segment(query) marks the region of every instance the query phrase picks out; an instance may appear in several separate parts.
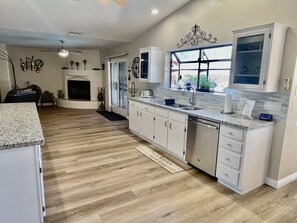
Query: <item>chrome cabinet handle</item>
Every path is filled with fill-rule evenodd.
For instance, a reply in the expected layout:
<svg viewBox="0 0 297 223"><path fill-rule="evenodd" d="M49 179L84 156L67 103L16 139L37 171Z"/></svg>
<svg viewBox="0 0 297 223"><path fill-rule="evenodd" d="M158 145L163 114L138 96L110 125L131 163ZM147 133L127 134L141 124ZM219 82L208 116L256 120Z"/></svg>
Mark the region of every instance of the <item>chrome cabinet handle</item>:
<svg viewBox="0 0 297 223"><path fill-rule="evenodd" d="M166 128L167 126L167 119L164 124L165 126Z"/></svg>
<svg viewBox="0 0 297 223"><path fill-rule="evenodd" d="M230 158L225 158L225 161L226 159L229 163L231 161Z"/></svg>
<svg viewBox="0 0 297 223"><path fill-rule="evenodd" d="M232 132L228 132L229 135L233 135L233 133Z"/></svg>
<svg viewBox="0 0 297 223"><path fill-rule="evenodd" d="M172 129L172 123L170 121L169 128L170 129Z"/></svg>
<svg viewBox="0 0 297 223"><path fill-rule="evenodd" d="M228 178L229 178L229 175L226 173L223 174Z"/></svg>
<svg viewBox="0 0 297 223"><path fill-rule="evenodd" d="M227 144L228 147L232 147L232 145L231 144Z"/></svg>
<svg viewBox="0 0 297 223"><path fill-rule="evenodd" d="M139 111L137 111L137 116L139 116Z"/></svg>
<svg viewBox="0 0 297 223"><path fill-rule="evenodd" d="M140 117L142 117L142 112L140 112Z"/></svg>

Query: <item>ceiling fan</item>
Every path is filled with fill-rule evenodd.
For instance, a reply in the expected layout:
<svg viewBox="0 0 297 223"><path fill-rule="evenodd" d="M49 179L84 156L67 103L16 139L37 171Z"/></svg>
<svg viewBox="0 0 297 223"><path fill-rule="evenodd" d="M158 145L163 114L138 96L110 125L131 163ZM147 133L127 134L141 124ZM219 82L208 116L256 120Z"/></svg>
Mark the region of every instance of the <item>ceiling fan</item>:
<svg viewBox="0 0 297 223"><path fill-rule="evenodd" d="M41 49L40 52L58 52L58 54L62 57L67 57L69 53L70 54L77 55L82 55L82 52L80 51L74 51L66 49L65 50L63 43L64 45L64 41L62 40L60 40L61 44L61 48L57 49L58 50L52 49Z"/></svg>
<svg viewBox="0 0 297 223"><path fill-rule="evenodd" d="M124 0L113 0L113 1L121 6L127 6L127 2ZM111 0L98 0L102 3L106 3L105 4L109 1Z"/></svg>

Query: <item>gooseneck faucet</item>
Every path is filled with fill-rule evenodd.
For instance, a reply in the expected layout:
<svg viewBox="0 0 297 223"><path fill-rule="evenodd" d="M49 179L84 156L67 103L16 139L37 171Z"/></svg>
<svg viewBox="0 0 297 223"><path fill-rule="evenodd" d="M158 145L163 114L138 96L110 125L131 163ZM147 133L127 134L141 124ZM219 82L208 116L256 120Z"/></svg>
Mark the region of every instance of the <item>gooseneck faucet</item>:
<svg viewBox="0 0 297 223"><path fill-rule="evenodd" d="M183 96L184 94L185 96L185 91L189 89L192 89L192 97L193 98L189 97L189 102L191 105L192 106L196 105L195 104L195 89L192 87L188 87L184 88Z"/></svg>

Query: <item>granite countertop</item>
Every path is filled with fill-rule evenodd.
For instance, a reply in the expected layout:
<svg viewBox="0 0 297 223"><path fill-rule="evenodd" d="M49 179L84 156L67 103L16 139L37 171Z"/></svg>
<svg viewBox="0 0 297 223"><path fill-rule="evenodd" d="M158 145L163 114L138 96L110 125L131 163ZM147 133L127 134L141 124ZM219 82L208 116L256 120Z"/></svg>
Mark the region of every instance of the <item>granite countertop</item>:
<svg viewBox="0 0 297 223"><path fill-rule="evenodd" d="M5 104L0 104L0 150L9 149L20 147L31 146L36 145L40 145L44 143L44 138L38 114L35 103L9 103Z"/></svg>
<svg viewBox="0 0 297 223"><path fill-rule="evenodd" d="M150 99L134 97L135 98L129 98L129 100L132 100L141 102L159 107L189 115L196 117L201 118L212 121L219 122L219 123L239 128L246 130L249 130L263 127L276 124L272 120L272 122L263 121L256 119L250 119L239 114L223 114L219 112L211 111L206 109L196 110L184 110L164 105L164 100L160 99Z"/></svg>

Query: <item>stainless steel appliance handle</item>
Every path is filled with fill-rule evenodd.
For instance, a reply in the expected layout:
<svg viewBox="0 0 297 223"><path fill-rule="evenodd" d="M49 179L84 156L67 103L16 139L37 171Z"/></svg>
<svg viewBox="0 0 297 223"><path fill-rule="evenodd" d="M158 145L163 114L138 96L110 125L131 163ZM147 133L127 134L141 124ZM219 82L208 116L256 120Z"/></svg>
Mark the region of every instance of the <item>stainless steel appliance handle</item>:
<svg viewBox="0 0 297 223"><path fill-rule="evenodd" d="M195 122L196 124L209 128L214 129L218 129L218 127L217 126L213 126L208 124L206 124L199 122Z"/></svg>

